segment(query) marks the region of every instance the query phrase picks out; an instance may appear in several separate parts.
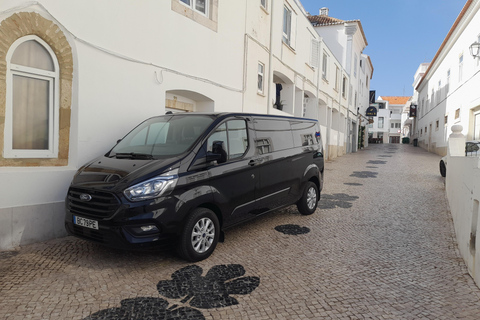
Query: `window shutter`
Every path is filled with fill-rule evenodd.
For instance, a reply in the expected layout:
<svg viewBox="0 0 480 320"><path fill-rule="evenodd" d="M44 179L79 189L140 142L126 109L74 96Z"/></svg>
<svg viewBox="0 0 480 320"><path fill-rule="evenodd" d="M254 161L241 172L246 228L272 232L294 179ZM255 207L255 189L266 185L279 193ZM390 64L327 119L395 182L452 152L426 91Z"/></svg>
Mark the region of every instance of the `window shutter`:
<svg viewBox="0 0 480 320"><path fill-rule="evenodd" d="M311 51L310 64L312 67L319 68L319 64L320 46L320 42L314 39L312 39L311 42Z"/></svg>

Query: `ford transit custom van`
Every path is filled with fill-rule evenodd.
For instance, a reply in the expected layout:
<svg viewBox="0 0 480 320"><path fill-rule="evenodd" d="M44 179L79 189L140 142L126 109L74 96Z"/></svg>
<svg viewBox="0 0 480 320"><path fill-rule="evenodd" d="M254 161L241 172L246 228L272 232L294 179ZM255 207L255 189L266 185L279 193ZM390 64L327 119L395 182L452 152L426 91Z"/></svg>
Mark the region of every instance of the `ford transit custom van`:
<svg viewBox="0 0 480 320"><path fill-rule="evenodd" d="M141 123L116 144L110 151L82 166L74 176L67 194L65 225L68 233L77 237L110 246L128 249L138 249L175 245L179 255L189 261L200 261L210 256L219 241L223 241L223 231L228 228L273 210L295 204L302 215L315 213L323 185L324 159L319 125L316 120L290 117L239 113L178 113L151 118Z"/></svg>

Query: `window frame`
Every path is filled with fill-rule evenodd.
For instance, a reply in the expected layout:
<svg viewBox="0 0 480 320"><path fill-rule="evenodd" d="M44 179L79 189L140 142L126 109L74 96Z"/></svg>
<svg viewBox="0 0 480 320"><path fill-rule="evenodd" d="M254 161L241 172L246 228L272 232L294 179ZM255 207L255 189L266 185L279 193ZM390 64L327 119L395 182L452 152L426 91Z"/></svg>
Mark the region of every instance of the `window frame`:
<svg viewBox="0 0 480 320"><path fill-rule="evenodd" d="M258 63L257 72L257 93L262 95L264 94L265 72L265 64L259 61ZM259 71L260 67L262 67L262 72ZM260 86L260 78L261 80L261 89Z"/></svg>
<svg viewBox="0 0 480 320"><path fill-rule="evenodd" d="M265 10L267 10L267 0L260 0L260 6Z"/></svg>
<svg viewBox="0 0 480 320"><path fill-rule="evenodd" d="M459 76L458 80L460 83L463 79L463 65L464 55L462 52L459 56Z"/></svg>
<svg viewBox="0 0 480 320"><path fill-rule="evenodd" d="M60 70L58 60L54 52L48 44L36 35L27 35L16 40L10 47L7 52L6 59L7 64L6 77L6 84L7 88L6 93L5 125L4 138L4 147L3 158L9 158L27 159L32 158L58 158L59 142L59 118L60 92L59 88L60 76ZM38 80L49 81L49 94L48 98L49 102L48 109L49 120L48 129L48 144L49 148L44 150L26 149L13 149L13 80L14 76L20 76ZM31 40L35 41L45 48L53 62L54 66L54 72L15 64L11 62L14 53L19 46L24 43Z"/></svg>
<svg viewBox="0 0 480 320"><path fill-rule="evenodd" d="M284 43L288 45L289 46L291 46L292 23L293 11L293 10L286 5L284 5L283 27L282 31L283 35L282 39Z"/></svg>
<svg viewBox="0 0 480 320"><path fill-rule="evenodd" d="M323 52L322 61L322 79L327 80L328 70L328 59L329 57L327 53L325 52Z"/></svg>
<svg viewBox="0 0 480 320"><path fill-rule="evenodd" d="M384 124L385 122L384 117L378 117L378 127L379 129L383 129L384 128Z"/></svg>
<svg viewBox="0 0 480 320"><path fill-rule="evenodd" d="M196 9L196 1L198 0L187 0L191 3L189 4L185 3L183 0L179 0L179 2L183 5L200 14L206 17L209 17L210 7L210 0L205 0L205 12L203 12L199 10Z"/></svg>

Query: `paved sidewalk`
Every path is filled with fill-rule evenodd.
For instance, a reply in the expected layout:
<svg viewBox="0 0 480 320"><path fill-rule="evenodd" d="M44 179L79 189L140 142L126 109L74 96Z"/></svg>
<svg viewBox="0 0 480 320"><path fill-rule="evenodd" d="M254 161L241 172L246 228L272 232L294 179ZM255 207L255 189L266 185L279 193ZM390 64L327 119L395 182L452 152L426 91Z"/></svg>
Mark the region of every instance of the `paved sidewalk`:
<svg viewBox="0 0 480 320"><path fill-rule="evenodd" d="M290 319L480 319L480 291L471 279L457 250L451 217L448 210L444 192L444 181L437 170L440 157L408 145L386 145L371 146L354 154L346 155L326 164L325 185L318 211L310 216L300 216L293 205L226 232L226 239L209 259L195 264L185 263L169 252L157 253L135 253L112 250L70 237L27 246L13 252L0 252L0 319Z"/></svg>

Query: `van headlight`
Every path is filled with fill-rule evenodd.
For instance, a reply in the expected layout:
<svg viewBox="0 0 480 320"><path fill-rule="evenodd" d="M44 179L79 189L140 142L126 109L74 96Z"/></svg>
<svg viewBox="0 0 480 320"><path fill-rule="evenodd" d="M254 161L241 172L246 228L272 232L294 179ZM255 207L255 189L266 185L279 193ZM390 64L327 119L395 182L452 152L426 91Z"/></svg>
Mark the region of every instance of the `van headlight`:
<svg viewBox="0 0 480 320"><path fill-rule="evenodd" d="M140 201L159 197L169 191L173 190L178 180L178 168L162 175L145 181L141 183L135 185L124 190L124 194L128 200L133 201Z"/></svg>

